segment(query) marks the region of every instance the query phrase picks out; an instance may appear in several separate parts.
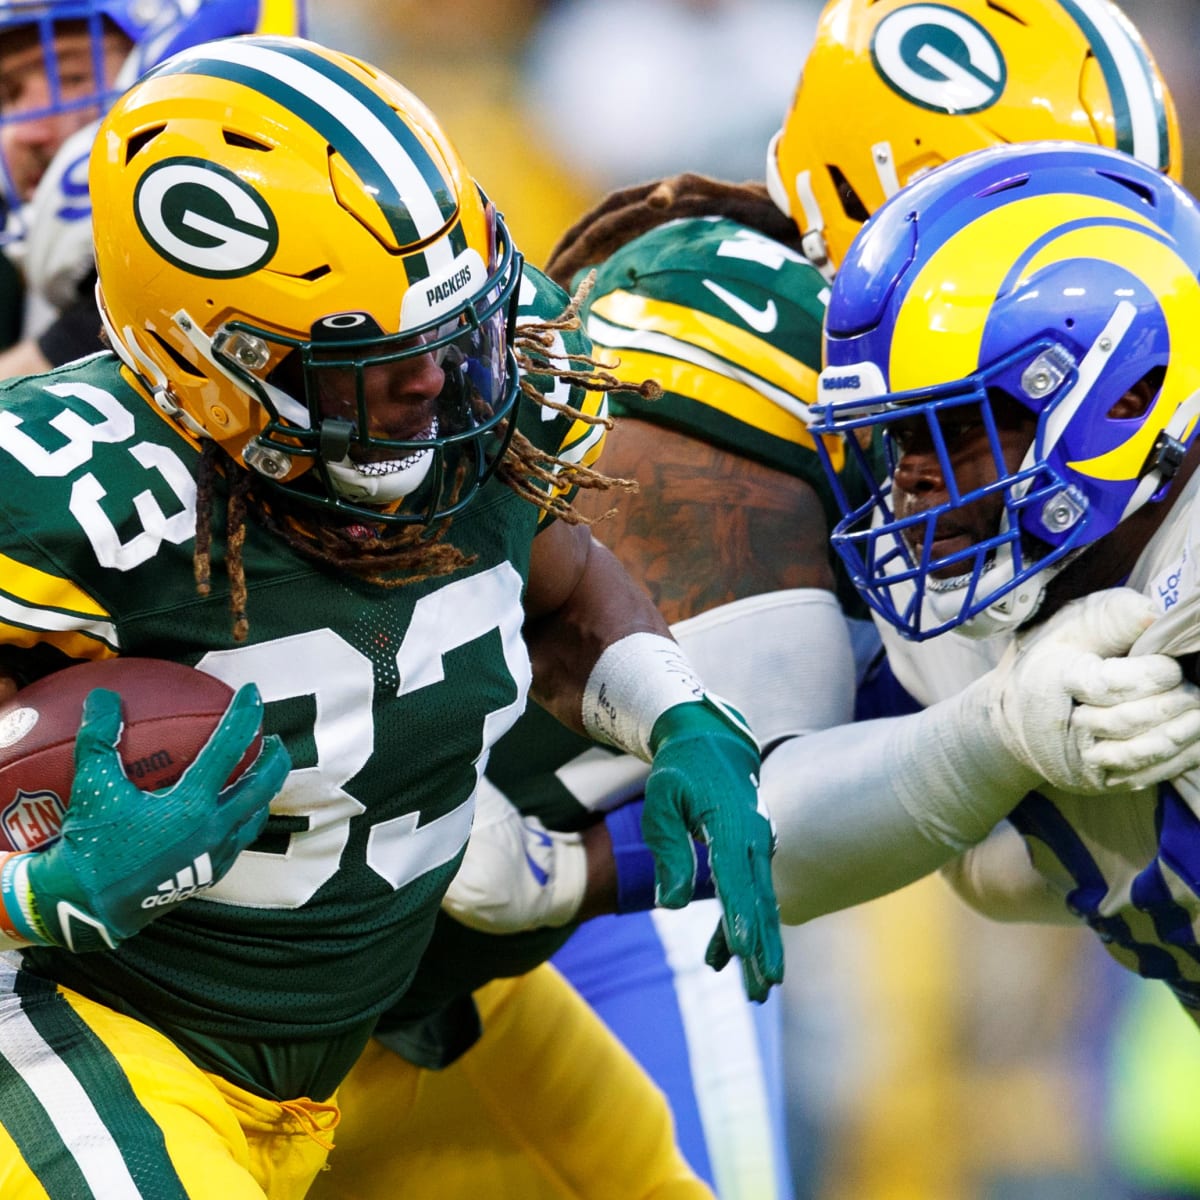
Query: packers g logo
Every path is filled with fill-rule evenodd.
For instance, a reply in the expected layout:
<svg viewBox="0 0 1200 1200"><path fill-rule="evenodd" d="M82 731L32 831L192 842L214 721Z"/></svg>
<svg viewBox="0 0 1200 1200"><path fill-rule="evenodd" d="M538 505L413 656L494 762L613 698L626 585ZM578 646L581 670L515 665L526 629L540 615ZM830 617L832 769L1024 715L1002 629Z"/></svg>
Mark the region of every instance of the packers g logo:
<svg viewBox="0 0 1200 1200"><path fill-rule="evenodd" d="M279 235L276 219L260 194L233 172L199 158L177 157L152 166L140 179L134 193L134 214L139 228L150 245L167 261L191 273L212 278L230 278L250 274L266 263L276 251Z"/></svg>
<svg viewBox="0 0 1200 1200"><path fill-rule="evenodd" d="M881 21L873 35L871 51L875 67L888 86L905 99L925 109L956 115L978 112L998 102L1008 81L1006 66L1000 47L984 27L966 14L935 4L914 4L895 10Z"/></svg>

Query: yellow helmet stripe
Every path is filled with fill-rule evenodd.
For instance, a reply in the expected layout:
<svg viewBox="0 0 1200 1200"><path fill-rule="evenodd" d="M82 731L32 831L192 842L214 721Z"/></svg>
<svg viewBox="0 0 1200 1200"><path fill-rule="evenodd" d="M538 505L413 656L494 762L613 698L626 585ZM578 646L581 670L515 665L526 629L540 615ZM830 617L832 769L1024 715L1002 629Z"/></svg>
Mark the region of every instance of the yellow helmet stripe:
<svg viewBox="0 0 1200 1200"><path fill-rule="evenodd" d="M1109 226L1071 230L1035 254L1026 266L1030 273L1066 258L1109 258L1138 263L1138 275L1158 299L1166 322L1171 346L1184 345L1200 325L1200 284L1176 251L1162 242L1129 227ZM1200 382L1197 372L1173 360L1167 369L1151 420L1146 420L1134 435L1110 452L1092 459L1068 464L1075 470L1093 478L1112 481L1137 479L1158 436L1179 407L1192 395Z"/></svg>
<svg viewBox="0 0 1200 1200"><path fill-rule="evenodd" d="M909 286L895 323L890 350L889 388L896 392L946 383L971 375L978 369L980 349L990 309L1001 289L1019 284L1030 272L1024 257L1032 246L1056 246L1054 232L1088 221L1098 248L1118 225L1140 224L1151 230L1154 224L1130 208L1106 200L1076 195L1048 194L1019 199L983 215L944 242ZM1039 259L1039 265L1065 257L1058 254Z"/></svg>
<svg viewBox="0 0 1200 1200"><path fill-rule="evenodd" d="M618 289L597 299L589 312L588 333L597 344L616 349L624 361L628 350L646 351L697 365L716 375L728 376L758 389L770 402L802 421L810 403L816 401L817 373L813 368L740 327L690 307L668 303Z"/></svg>

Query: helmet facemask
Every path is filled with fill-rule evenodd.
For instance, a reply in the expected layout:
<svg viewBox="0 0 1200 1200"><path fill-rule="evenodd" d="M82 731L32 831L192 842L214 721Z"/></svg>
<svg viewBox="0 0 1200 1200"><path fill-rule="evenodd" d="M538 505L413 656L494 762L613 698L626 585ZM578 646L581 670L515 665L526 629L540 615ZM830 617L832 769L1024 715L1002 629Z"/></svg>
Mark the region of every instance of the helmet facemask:
<svg viewBox="0 0 1200 1200"><path fill-rule="evenodd" d="M13 104L0 95L0 138L13 136L13 128L23 123L55 121L59 149L70 134L102 116L114 102L149 69L184 47L209 40L258 31L297 34L304 31L303 0L286 0L270 5L233 0L0 0L0 38L23 39L12 44L39 48L39 72L44 75L43 102ZM26 236L28 219L21 210L30 201L36 182L27 164L12 160L0 142L0 245L15 246ZM62 180L54 181L72 218L89 212L83 172L68 163ZM52 175L47 161L36 168ZM14 82L27 71L24 65L13 76Z"/></svg>
<svg viewBox="0 0 1200 1200"><path fill-rule="evenodd" d="M308 460L313 468L300 481L276 485L300 503L340 511L347 519L406 525L438 522L457 513L494 472L512 437L519 386L512 342L521 259L507 244L504 259L479 296L449 315L414 330L385 334L367 313L336 313L315 322L309 340L299 340L241 320L228 321L211 340L211 354L271 415L263 431L243 448L242 460L271 484L292 473L295 462Z"/></svg>
<svg viewBox="0 0 1200 1200"><path fill-rule="evenodd" d="M1200 213L1193 199L1165 175L1127 155L1097 147L1051 142L979 150L931 173L883 206L855 240L834 281L826 317L815 434L841 434L866 491L833 479L844 516L831 537L868 604L910 639L920 640L956 626L976 636L1020 625L1035 615L1051 578L1146 505L1163 500L1200 427L1200 370L1185 349L1200 312ZM1037 423L1022 443L1003 442L1013 407ZM982 437L955 439L946 427L960 422L965 405L972 405ZM908 463L895 436L923 420L923 440ZM880 472L858 441L889 457ZM976 518L993 504L991 528ZM990 476L975 469L990 455Z"/></svg>
<svg viewBox="0 0 1200 1200"><path fill-rule="evenodd" d="M1046 584L1095 538L1104 519L1082 489L1062 470L1053 446L1056 407L1069 401L1079 373L1073 355L1052 340L1044 339L1016 351L969 378L941 386L888 395L884 401L866 405L834 402L817 406L813 433L843 434L853 476L835 473L823 438L816 441L844 514L830 539L868 605L912 640L923 640L958 626L978 637L1028 621L1040 604ZM907 446L919 439L935 467L945 499L925 506L909 500L901 511L896 480ZM968 431L986 451L971 464L969 478L956 456ZM1039 392L1035 403L1018 383ZM1013 446L1027 446L1015 462Z"/></svg>

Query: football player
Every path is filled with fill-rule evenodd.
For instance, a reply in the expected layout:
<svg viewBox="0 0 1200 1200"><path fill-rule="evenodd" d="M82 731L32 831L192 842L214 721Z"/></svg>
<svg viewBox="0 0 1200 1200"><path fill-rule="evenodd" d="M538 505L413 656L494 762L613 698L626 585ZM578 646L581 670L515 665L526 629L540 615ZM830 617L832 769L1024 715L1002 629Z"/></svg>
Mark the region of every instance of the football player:
<svg viewBox="0 0 1200 1200"><path fill-rule="evenodd" d="M9 860L0 876L8 946L23 947L21 967L7 973L0 1050L10 1064L0 1114L11 1143L0 1164L5 1195L112 1195L117 1178L128 1195L302 1195L324 1162L337 1113L333 1093L382 1013L406 991L463 851L487 753L532 695L576 731L654 761L645 787L663 900L682 906L693 891L694 837L704 838L724 905L718 940L743 957L747 990L760 999L782 975L767 818L756 807L757 746L738 715L706 691L646 594L592 537L571 502L574 489L612 485L591 469L606 429L604 381L586 378L587 340L557 330L563 294L522 262L501 221L426 108L381 71L299 39L248 37L207 44L172 57L119 99L99 126L88 180L96 211L97 302L112 351L9 385L3 395L6 594L4 665L21 682L77 659L139 653L185 661L237 685L255 681L294 764L261 836L222 876L176 854L182 842L103 822L105 793L66 815L60 843ZM671 1181L701 1196L689 1172Z"/></svg>
<svg viewBox="0 0 1200 1200"><path fill-rule="evenodd" d="M122 91L149 68L178 50L209 39L253 32L304 35L303 0L4 0L0 5L0 194L5 218L0 236L0 310L4 314L0 377L39 371L99 349L99 324L93 296L95 278L86 172L96 121Z"/></svg>
<svg viewBox="0 0 1200 1200"><path fill-rule="evenodd" d="M987 916L1086 923L1121 965L1168 986L1193 1018L1200 1010L1195 851L1200 722L1191 683L1141 699L1195 666L1195 507L1200 369L1187 335L1200 315L1200 211L1194 198L1157 169L1109 148L1041 143L980 151L929 174L888 202L851 244L832 285L816 430L841 436L868 492L857 499L835 483L843 513L832 540L882 626L897 676L928 707L916 715L820 733L777 750L763 779L780 826L779 884L786 919L799 920L882 893L949 862L958 891ZM882 435L888 465L881 482L855 449L864 433ZM1103 661L1086 652L1080 635L1118 657ZM1017 680L1022 705L998 699ZM993 728L1009 753L996 757Z"/></svg>
<svg viewBox="0 0 1200 1200"><path fill-rule="evenodd" d="M579 1071L579 1042L549 1030L545 1010L522 1002L511 983L479 985L526 968L571 942L552 959L635 1055L670 1099L678 1141L693 1169L723 1197L790 1197L794 1192L784 1146L777 1004L749 1005L735 975L708 971L702 961L717 901L705 900L680 913L654 908L654 866L638 844L642 804L621 805L645 786L643 764L583 741L532 706L490 758L469 863L455 880L413 988L379 1023L374 1044L342 1088L344 1116L328 1171L314 1184L314 1197L474 1196L484 1187L532 1198L620 1198L631 1193L642 1142L656 1127L640 1109L612 1122L611 1078L592 1064ZM765 194L688 176L628 193L583 221L563 242L547 268L562 284L575 286L575 261L602 264L582 309L590 336L623 381L659 380L664 394L643 401L635 391L613 393L618 419L604 450L617 472L638 476L641 487L595 528L635 576L646 581L682 646L732 693L763 744L851 719L855 671L847 630L833 592L825 504L833 507L798 397L813 390L825 281L785 240L790 225ZM656 192L647 212L693 208L710 215L671 222L617 246L596 247L594 233L643 205ZM622 868L612 894L580 908L588 848L602 853L612 839ZM547 927L529 935L508 931L508 914L529 904ZM423 1083L409 1083L383 1047L428 1070ZM515 860L485 857L493 837L515 852ZM578 501L597 517L611 502L600 494ZM419 1102L403 1122L392 1115L419 1087ZM616 905L624 915L578 922ZM796 678L821 678L820 688L795 688ZM769 309L768 327L744 314ZM716 217L727 206L740 220Z"/></svg>

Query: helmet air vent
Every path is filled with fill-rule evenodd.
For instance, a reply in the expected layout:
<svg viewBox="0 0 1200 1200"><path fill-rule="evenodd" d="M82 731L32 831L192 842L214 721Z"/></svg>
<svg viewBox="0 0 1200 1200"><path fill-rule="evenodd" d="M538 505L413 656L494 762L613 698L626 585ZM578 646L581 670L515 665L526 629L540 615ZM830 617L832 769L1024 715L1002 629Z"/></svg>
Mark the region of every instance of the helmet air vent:
<svg viewBox="0 0 1200 1200"><path fill-rule="evenodd" d="M147 145L152 141L165 129L165 125L158 125L140 132L129 139L126 145L125 161L126 165Z"/></svg>
<svg viewBox="0 0 1200 1200"><path fill-rule="evenodd" d="M222 130L224 142L229 145L262 152L270 152L275 148L270 144L250 137L242 133L227 128Z"/></svg>
<svg viewBox="0 0 1200 1200"><path fill-rule="evenodd" d="M1014 21L1023 26L1027 26L1028 22L1024 20L1017 14L993 0L986 0L986 7L995 12Z"/></svg>

